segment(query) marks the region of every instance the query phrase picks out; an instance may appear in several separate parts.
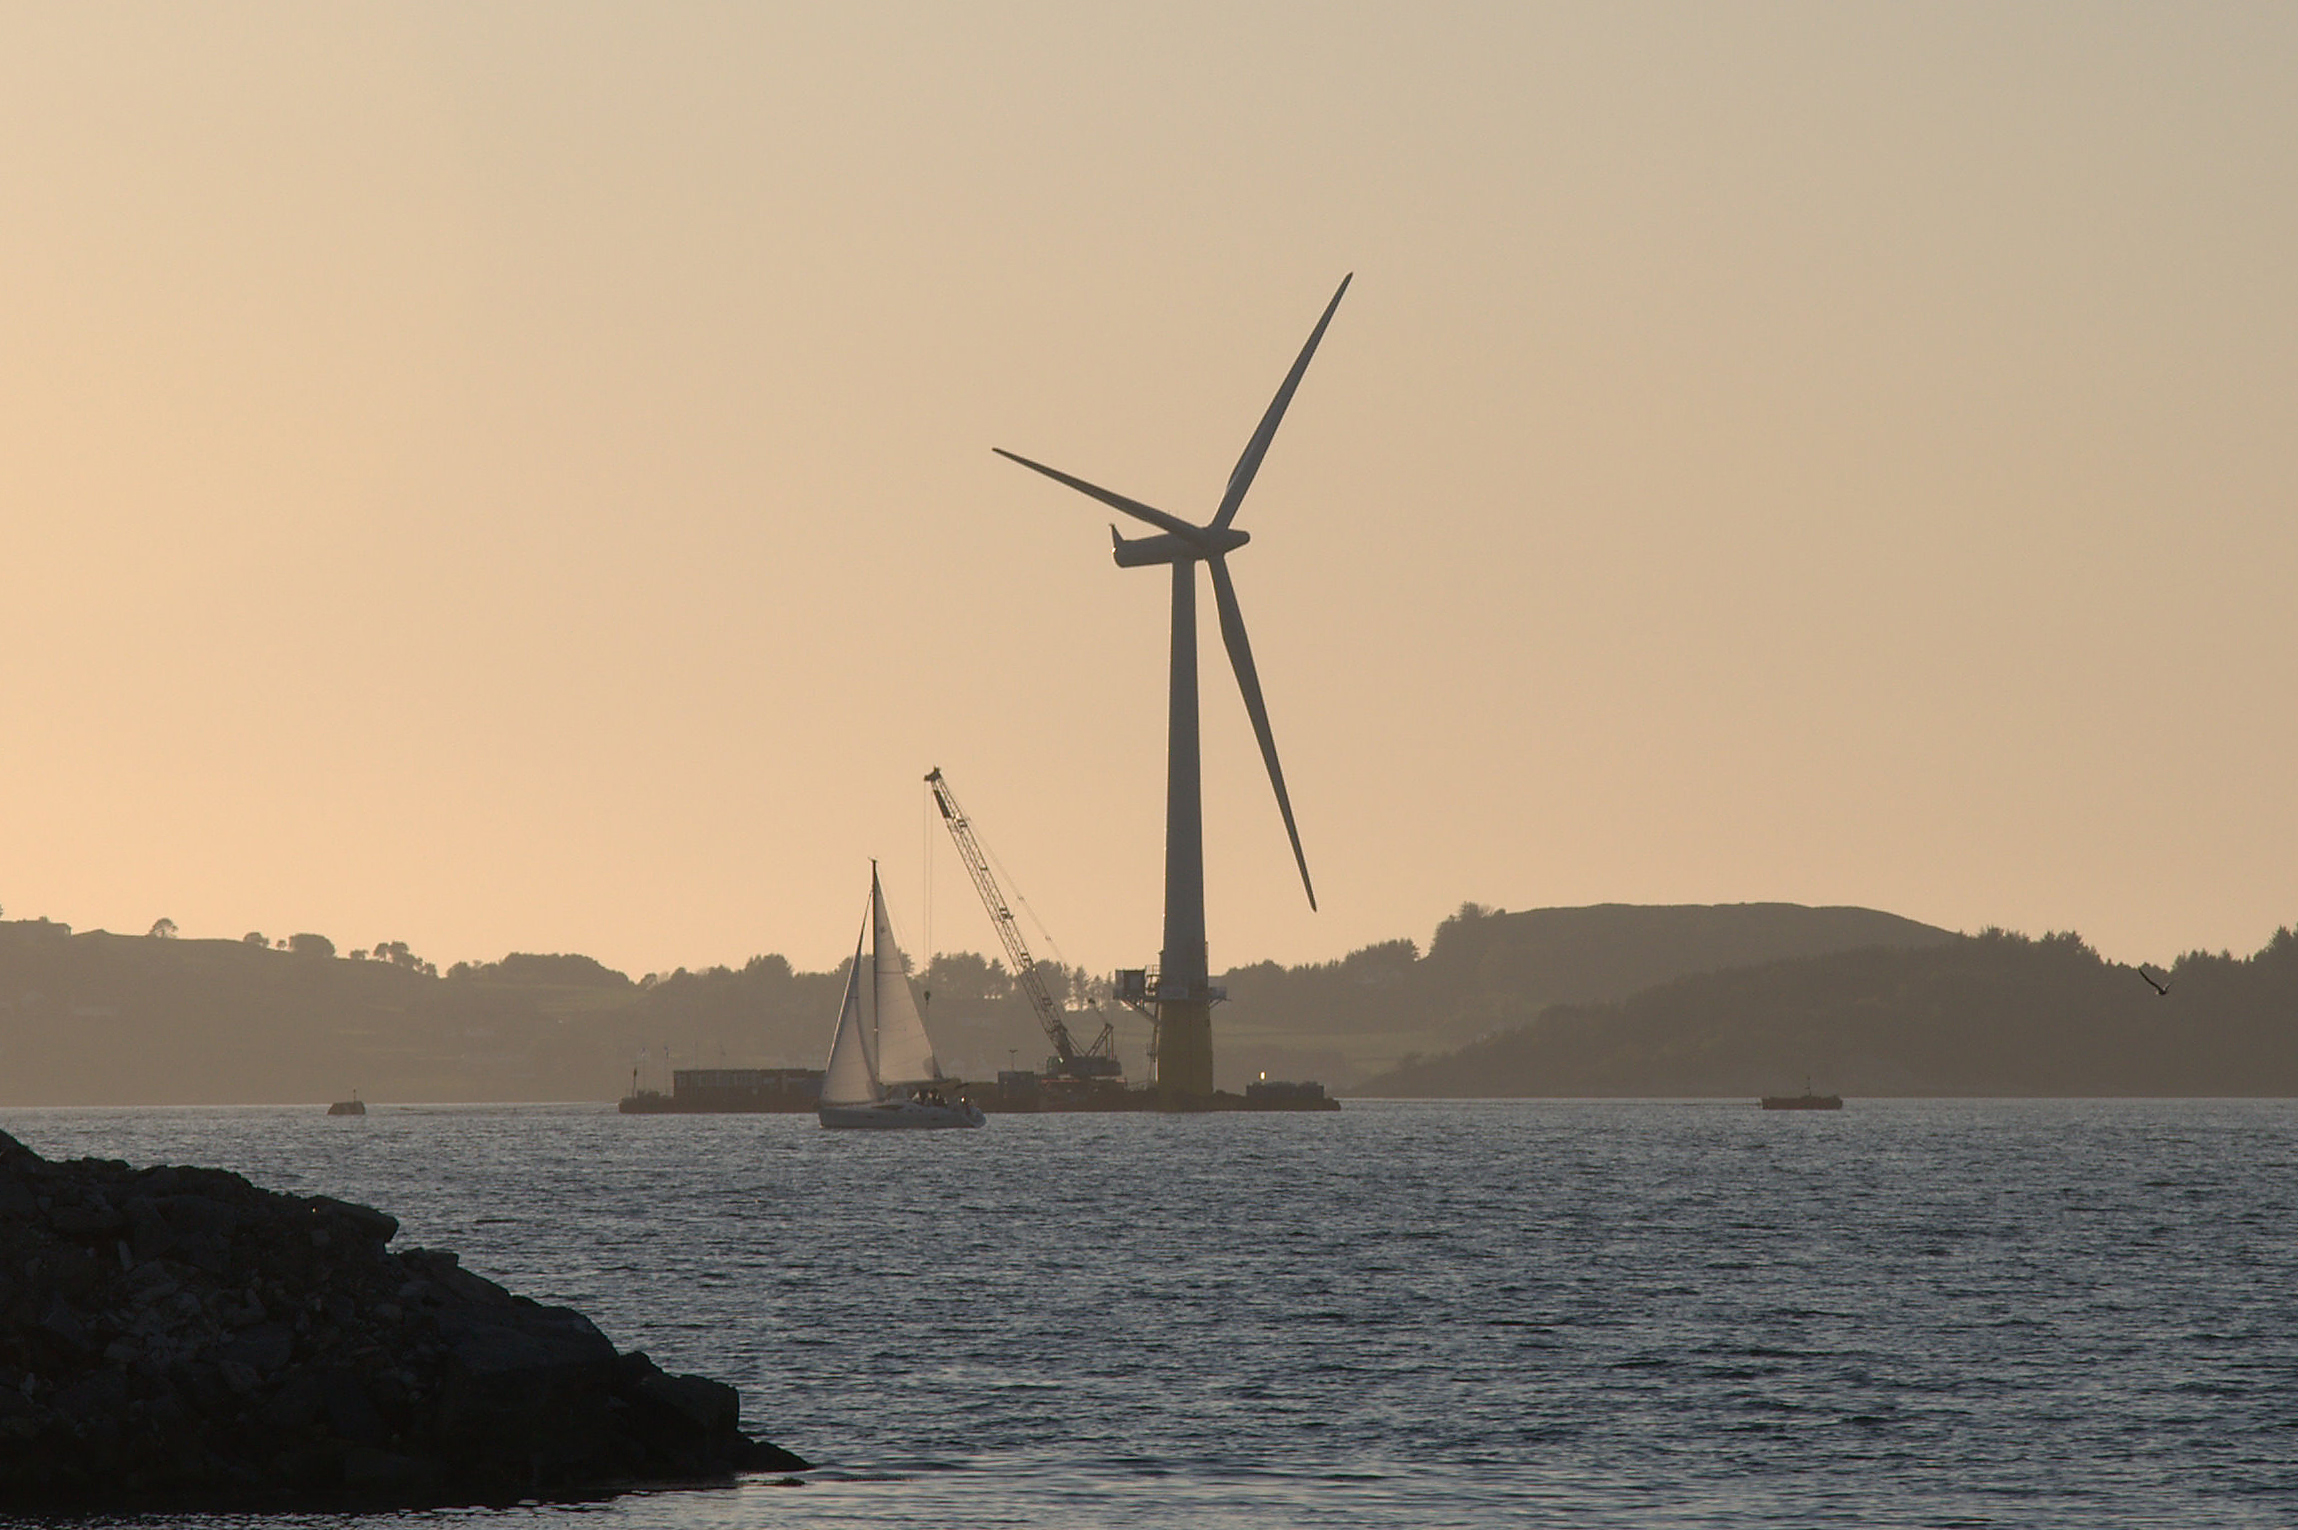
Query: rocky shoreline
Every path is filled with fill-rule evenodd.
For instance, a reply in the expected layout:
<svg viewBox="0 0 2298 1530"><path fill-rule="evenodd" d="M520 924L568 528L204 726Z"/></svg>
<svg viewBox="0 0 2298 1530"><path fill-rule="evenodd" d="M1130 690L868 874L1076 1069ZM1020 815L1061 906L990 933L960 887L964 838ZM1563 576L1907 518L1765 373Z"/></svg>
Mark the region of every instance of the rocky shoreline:
<svg viewBox="0 0 2298 1530"><path fill-rule="evenodd" d="M0 1502L12 1507L168 1509L428 1506L590 1496L632 1487L725 1481L740 1471L803 1471L807 1462L741 1431L735 1389L709 1379L664 1373L642 1353L621 1354L580 1312L533 1303L461 1268L453 1252L387 1248L397 1221L365 1206L267 1191L228 1171L88 1159L52 1163L0 1132Z"/></svg>

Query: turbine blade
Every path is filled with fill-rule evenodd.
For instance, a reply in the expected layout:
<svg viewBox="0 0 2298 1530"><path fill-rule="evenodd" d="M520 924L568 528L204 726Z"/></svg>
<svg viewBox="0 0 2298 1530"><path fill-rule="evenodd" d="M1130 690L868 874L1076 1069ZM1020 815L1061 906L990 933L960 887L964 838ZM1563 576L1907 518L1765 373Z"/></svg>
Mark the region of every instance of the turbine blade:
<svg viewBox="0 0 2298 1530"><path fill-rule="evenodd" d="M1200 529L1175 516L1000 448L993 448L993 452L1138 519L1194 541L1200 537Z"/></svg>
<svg viewBox="0 0 2298 1530"><path fill-rule="evenodd" d="M1209 559L1222 633L1270 777L1312 911L1317 906L1273 738L1258 678L1234 589L1223 556Z"/></svg>
<svg viewBox="0 0 2298 1530"><path fill-rule="evenodd" d="M1236 514L1259 469L1284 414L1353 275L1345 276L1272 402L1233 471L1220 505L1210 524L1213 528L1225 528Z"/></svg>

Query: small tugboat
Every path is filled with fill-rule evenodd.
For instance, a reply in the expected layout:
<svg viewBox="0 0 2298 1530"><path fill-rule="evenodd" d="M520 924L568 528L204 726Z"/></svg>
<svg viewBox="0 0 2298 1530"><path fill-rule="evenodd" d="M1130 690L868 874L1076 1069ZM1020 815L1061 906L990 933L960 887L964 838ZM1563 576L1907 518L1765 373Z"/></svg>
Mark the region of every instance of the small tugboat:
<svg viewBox="0 0 2298 1530"><path fill-rule="evenodd" d="M355 1090L352 1098L346 1101L331 1102L327 1112L328 1116L364 1116L367 1112L365 1106Z"/></svg>
<svg viewBox="0 0 2298 1530"><path fill-rule="evenodd" d="M1804 1093L1798 1096L1764 1096L1760 1102L1762 1110L1840 1110L1844 1104L1840 1095L1831 1094L1822 1096L1812 1092L1808 1075Z"/></svg>
<svg viewBox="0 0 2298 1530"><path fill-rule="evenodd" d="M842 1001L840 1017L819 1095L818 1119L825 1128L900 1129L980 1127L986 1115L968 1100L952 1099L910 987L874 865L870 902Z"/></svg>

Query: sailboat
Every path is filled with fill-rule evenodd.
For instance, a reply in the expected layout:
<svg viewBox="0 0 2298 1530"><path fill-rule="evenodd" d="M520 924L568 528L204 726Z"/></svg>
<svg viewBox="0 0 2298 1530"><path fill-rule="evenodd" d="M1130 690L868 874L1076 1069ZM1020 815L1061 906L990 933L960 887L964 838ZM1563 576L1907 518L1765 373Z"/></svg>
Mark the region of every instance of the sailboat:
<svg viewBox="0 0 2298 1530"><path fill-rule="evenodd" d="M825 1128L904 1129L980 1127L986 1119L979 1107L950 1095L908 981L874 863L870 901L842 1001L840 1015L819 1096L818 1119Z"/></svg>

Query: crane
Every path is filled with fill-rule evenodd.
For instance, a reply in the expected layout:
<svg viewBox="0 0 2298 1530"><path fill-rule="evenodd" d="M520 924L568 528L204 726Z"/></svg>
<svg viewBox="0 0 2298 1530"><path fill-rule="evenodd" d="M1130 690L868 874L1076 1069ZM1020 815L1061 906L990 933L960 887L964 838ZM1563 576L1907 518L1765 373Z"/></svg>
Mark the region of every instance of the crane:
<svg viewBox="0 0 2298 1530"><path fill-rule="evenodd" d="M1016 920L998 886L987 856L938 766L924 777L951 837L1004 947L1015 981L1021 987L1056 1052L1045 1068L1048 1075L1079 1079L1119 1077L1123 1069L1115 1054L1114 1027L1106 1021L1091 1046L1078 1047L1061 1006L1055 1001L1026 946Z"/></svg>

